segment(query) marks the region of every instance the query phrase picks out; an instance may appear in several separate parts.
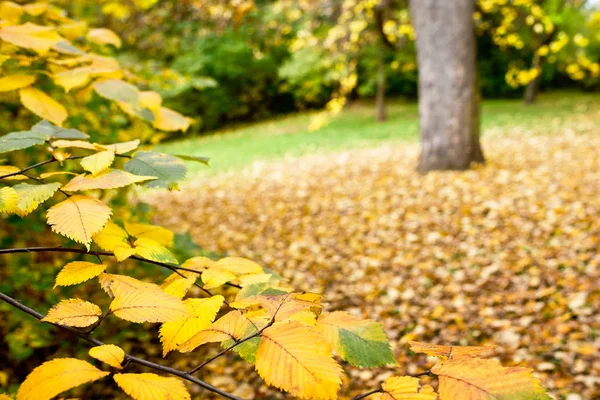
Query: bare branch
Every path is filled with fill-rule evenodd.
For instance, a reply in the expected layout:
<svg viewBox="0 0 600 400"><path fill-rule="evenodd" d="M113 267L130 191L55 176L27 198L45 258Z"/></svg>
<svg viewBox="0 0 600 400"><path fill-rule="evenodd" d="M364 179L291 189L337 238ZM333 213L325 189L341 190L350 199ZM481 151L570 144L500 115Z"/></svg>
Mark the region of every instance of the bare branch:
<svg viewBox="0 0 600 400"><path fill-rule="evenodd" d="M125 362L133 363L145 366L149 368L171 374L192 382L212 392L232 400L242 400L241 398L217 388L183 371L151 362L125 353ZM38 312L24 305L15 299L1 292L0 293L0 299L14 307L34 317L39 320L45 317ZM104 345L104 343L90 336L90 334L75 328L67 326L49 323L62 330L72 333L86 341L97 346Z"/></svg>

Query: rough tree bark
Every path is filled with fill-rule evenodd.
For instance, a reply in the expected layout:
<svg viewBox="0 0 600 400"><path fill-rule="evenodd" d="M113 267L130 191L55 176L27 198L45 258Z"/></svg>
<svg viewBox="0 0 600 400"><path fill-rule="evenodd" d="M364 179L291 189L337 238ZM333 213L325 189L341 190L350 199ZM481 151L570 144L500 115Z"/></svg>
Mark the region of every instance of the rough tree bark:
<svg viewBox="0 0 600 400"><path fill-rule="evenodd" d="M472 15L474 10L474 0L409 0L416 35L417 57L419 72L419 111L422 149L418 169L423 172L434 170L467 170L473 162L484 163L484 158L479 139L479 95L476 81L475 44Z"/></svg>
<svg viewBox="0 0 600 400"><path fill-rule="evenodd" d="M541 75L542 74L538 74L538 76L529 82L526 87L524 98L525 103L530 104L534 103L538 92L539 83ZM542 62L541 56L536 52L533 58L532 64L532 68L536 69L541 70Z"/></svg>

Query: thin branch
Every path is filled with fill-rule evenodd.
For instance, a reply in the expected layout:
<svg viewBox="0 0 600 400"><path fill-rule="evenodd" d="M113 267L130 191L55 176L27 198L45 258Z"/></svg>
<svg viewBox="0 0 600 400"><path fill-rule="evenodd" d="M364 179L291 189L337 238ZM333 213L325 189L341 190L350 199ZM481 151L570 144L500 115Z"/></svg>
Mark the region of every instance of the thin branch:
<svg viewBox="0 0 600 400"><path fill-rule="evenodd" d="M187 380L196 384L210 391L232 400L242 400L241 398L217 388L180 370L154 363L125 353L125 362L133 363L151 368L155 370L165 372ZM15 299L1 292L0 293L0 299L20 310L34 317L40 321L45 316L24 305ZM84 340L97 346L104 345L104 343L92 337L87 333L72 327L49 323L55 327L74 334Z"/></svg>
<svg viewBox="0 0 600 400"><path fill-rule="evenodd" d="M380 388L372 390L361 395L357 395L357 396L351 398L351 400L358 400L363 399L374 394L383 392L383 390L380 386Z"/></svg>
<svg viewBox="0 0 600 400"><path fill-rule="evenodd" d="M8 178L9 177L19 175L31 169L32 169L57 161L54 159L50 159L35 164L20 170L16 172L11 173L0 176L0 179Z"/></svg>

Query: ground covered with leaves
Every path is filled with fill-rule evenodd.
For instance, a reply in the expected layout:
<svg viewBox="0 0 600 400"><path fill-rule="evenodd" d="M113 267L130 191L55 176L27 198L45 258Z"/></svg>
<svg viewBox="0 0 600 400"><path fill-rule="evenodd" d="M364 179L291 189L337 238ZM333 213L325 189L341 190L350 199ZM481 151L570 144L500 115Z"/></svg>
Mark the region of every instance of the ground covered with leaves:
<svg viewBox="0 0 600 400"><path fill-rule="evenodd" d="M343 309L381 322L392 341L399 366L375 371L351 369L345 385L353 395L376 387L380 381L394 372L420 373L432 365L431 360L408 353L407 340L463 345L497 344L495 355L505 364L532 366L552 395L571 400L600 398L600 151L600 136L588 119L585 124L550 135L515 131L483 138L489 164L466 172L438 172L421 175L415 172L418 146L398 144L319 156L309 156L287 162L256 166L242 172L197 179L180 192L154 198L158 222L178 230L188 231L199 245L214 252L251 258L286 277L296 288L325 294L329 310ZM232 360L214 364L206 379L244 396L265 394L257 377L230 364Z"/></svg>

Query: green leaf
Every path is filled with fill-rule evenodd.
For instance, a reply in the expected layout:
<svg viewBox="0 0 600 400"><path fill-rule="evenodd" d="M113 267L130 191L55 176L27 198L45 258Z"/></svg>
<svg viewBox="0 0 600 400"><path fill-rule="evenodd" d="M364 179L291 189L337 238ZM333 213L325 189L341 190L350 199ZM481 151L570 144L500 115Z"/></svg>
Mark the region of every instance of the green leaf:
<svg viewBox="0 0 600 400"><path fill-rule="evenodd" d="M42 120L31 128L31 131L34 132L46 135L47 139L89 139L89 135L78 130L74 129L70 129L59 127L53 124L46 120Z"/></svg>
<svg viewBox="0 0 600 400"><path fill-rule="evenodd" d="M113 79L109 79L94 83L93 87L100 96L113 101L121 101L135 106L139 104L139 91L137 87L121 80Z"/></svg>
<svg viewBox="0 0 600 400"><path fill-rule="evenodd" d="M200 157L184 155L177 154L176 157L182 159L182 160L199 162L208 166L210 166L209 164L210 158L206 157Z"/></svg>
<svg viewBox="0 0 600 400"><path fill-rule="evenodd" d="M40 145L45 143L47 136L43 133L31 131L23 131L19 132L13 132L1 137L0 138L0 153L4 153L17 150L25 149L36 145Z"/></svg>
<svg viewBox="0 0 600 400"><path fill-rule="evenodd" d="M232 349L235 352L243 359L248 362L252 364L256 363L256 356L260 342L260 337L255 337L238 345ZM250 324L241 339L250 336L258 331L254 325ZM233 339L229 339L222 342L221 345L224 349L229 347L235 343Z"/></svg>
<svg viewBox="0 0 600 400"><path fill-rule="evenodd" d="M60 183L54 183L38 185L34 185L23 183L13 186L14 190L17 192L18 200L16 213L22 217L34 211L39 205L47 200L54 195L61 185Z"/></svg>
<svg viewBox="0 0 600 400"><path fill-rule="evenodd" d="M136 254L143 258L159 262L171 264L178 264L177 260L171 252L166 248L154 240L146 238L138 238L134 244L135 248Z"/></svg>
<svg viewBox="0 0 600 400"><path fill-rule="evenodd" d="M136 175L149 176L154 176L159 178L153 181L145 183L144 186L149 187L169 187L174 183L185 178L186 170L184 163L179 159L170 155L160 153L145 151L138 151L124 166L124 170Z"/></svg>

